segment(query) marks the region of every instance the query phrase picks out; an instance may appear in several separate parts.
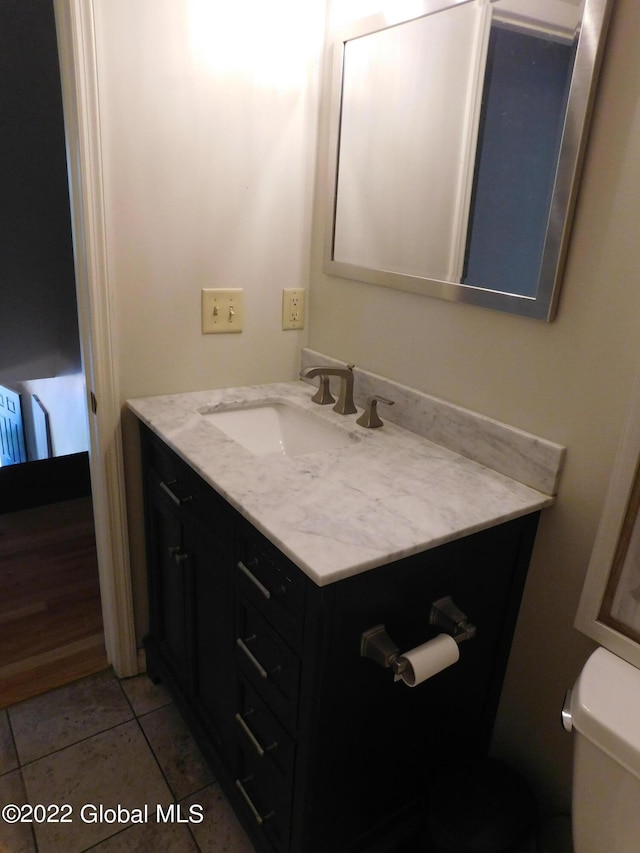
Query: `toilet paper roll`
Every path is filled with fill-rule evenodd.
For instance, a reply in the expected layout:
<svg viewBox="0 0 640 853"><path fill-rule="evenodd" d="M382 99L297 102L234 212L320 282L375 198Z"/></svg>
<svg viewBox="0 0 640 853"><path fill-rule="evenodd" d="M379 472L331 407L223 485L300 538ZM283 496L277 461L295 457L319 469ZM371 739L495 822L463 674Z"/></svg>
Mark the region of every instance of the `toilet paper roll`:
<svg viewBox="0 0 640 853"><path fill-rule="evenodd" d="M458 661L459 657L459 647L451 635L441 634L433 639L407 652L400 657L398 662L406 662L406 667L399 677L407 686L414 687Z"/></svg>

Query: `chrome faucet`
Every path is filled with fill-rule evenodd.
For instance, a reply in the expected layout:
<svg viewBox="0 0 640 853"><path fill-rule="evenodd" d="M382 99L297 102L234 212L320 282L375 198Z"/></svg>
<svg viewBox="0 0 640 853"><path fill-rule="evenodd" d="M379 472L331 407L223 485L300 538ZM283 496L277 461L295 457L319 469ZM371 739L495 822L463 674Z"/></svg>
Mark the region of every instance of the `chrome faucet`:
<svg viewBox="0 0 640 853"><path fill-rule="evenodd" d="M309 378L320 377L320 382L318 390L312 398L313 401L321 405L332 403L334 399L329 390L329 377L336 376L341 378L341 388L338 400L333 407L334 411L344 415L358 412L353 399L354 380L353 369L354 365L348 365L343 368L337 368L318 366L305 369L301 373L301 378Z"/></svg>

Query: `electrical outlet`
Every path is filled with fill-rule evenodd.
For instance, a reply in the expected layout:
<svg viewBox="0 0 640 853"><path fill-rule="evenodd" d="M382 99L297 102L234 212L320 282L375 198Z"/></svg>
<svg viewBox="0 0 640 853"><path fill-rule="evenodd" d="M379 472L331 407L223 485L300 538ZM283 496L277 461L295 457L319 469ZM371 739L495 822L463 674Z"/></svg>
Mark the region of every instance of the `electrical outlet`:
<svg viewBox="0 0 640 853"><path fill-rule="evenodd" d="M244 322L243 289L202 289L201 294L202 334L236 333L242 331Z"/></svg>
<svg viewBox="0 0 640 853"><path fill-rule="evenodd" d="M282 316L282 330L299 329L304 329L305 293L304 288L283 289Z"/></svg>

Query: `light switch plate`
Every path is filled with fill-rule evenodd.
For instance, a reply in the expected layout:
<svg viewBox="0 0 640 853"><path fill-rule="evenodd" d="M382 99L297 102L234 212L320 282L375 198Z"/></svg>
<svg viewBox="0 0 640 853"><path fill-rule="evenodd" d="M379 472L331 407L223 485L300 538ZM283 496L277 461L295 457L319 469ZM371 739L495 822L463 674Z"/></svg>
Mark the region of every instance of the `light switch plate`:
<svg viewBox="0 0 640 853"><path fill-rule="evenodd" d="M243 330L244 320L243 289L201 289L202 334L238 333Z"/></svg>
<svg viewBox="0 0 640 853"><path fill-rule="evenodd" d="M282 315L282 330L297 329L304 329L305 297L305 288L289 288L283 290Z"/></svg>

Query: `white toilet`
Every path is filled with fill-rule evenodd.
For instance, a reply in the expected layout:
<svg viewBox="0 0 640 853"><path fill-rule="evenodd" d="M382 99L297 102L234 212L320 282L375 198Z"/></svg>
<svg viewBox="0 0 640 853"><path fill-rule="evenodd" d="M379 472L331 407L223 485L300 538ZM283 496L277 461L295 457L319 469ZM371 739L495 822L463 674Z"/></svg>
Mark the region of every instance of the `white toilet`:
<svg viewBox="0 0 640 853"><path fill-rule="evenodd" d="M638 853L640 849L640 670L603 648L599 648L589 658L572 691L569 708L569 715L565 715L565 726L574 732L574 761L572 815L574 853Z"/></svg>

